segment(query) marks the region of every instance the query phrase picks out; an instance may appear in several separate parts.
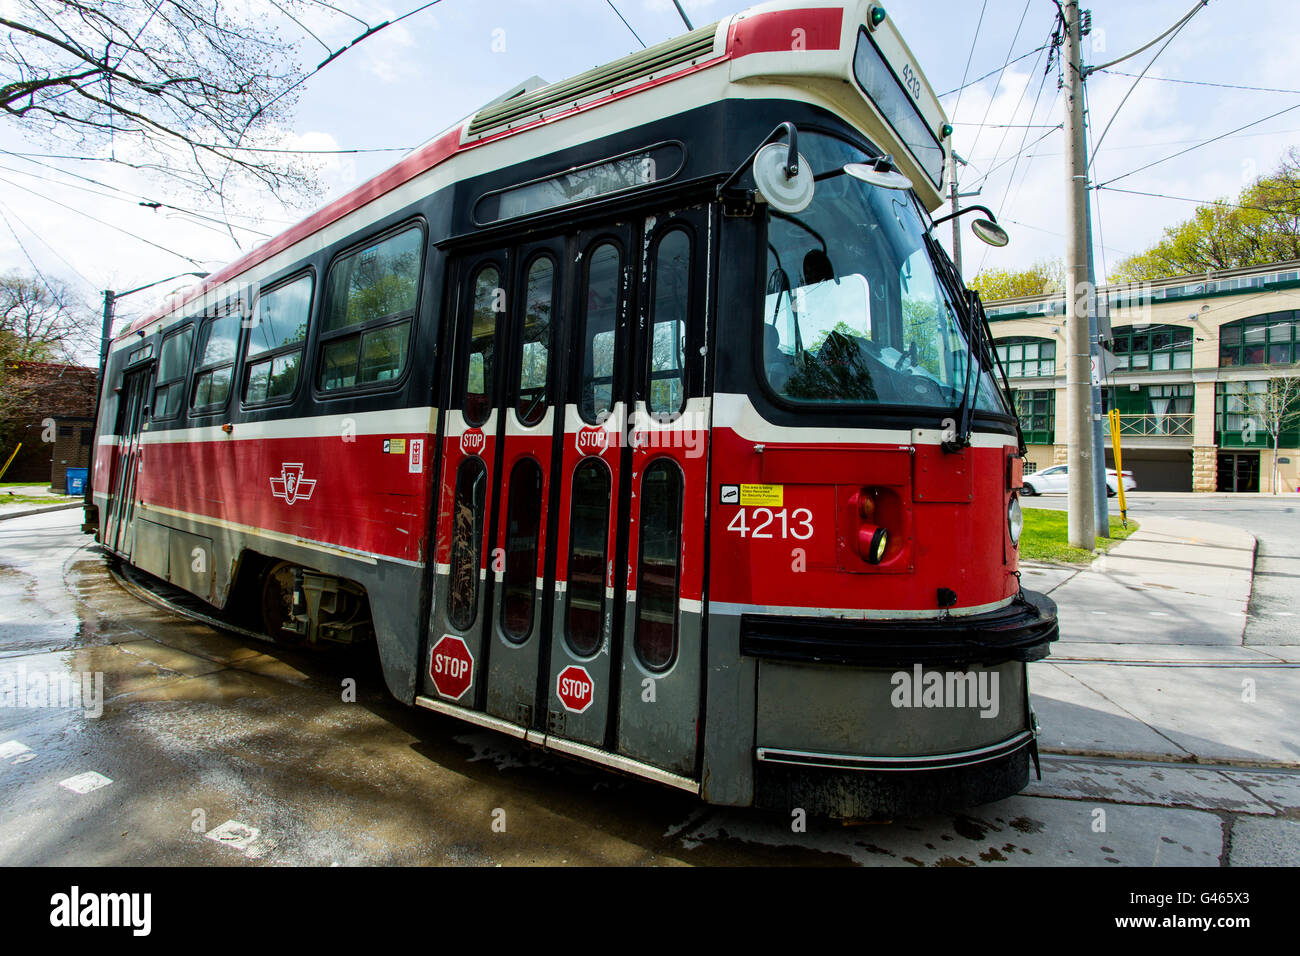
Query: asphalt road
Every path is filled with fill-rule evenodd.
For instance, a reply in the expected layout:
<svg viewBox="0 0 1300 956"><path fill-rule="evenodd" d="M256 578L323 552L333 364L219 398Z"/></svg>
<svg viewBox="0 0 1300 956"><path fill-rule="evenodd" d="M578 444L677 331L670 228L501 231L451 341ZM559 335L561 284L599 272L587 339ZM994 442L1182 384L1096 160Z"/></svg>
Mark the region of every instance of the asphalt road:
<svg viewBox="0 0 1300 956"><path fill-rule="evenodd" d="M306 653L222 633L163 611L120 588L77 528L77 511L0 521L0 675L102 675L103 711L33 699L0 708L0 864L350 865L355 864L514 865L868 865L872 866L1193 865L1300 862L1300 774L1058 757L1044 759L1044 778L1016 797L957 813L854 827L812 819L800 830L789 815L705 806L691 796L541 753L500 735L397 703L388 696L371 653Z"/></svg>
<svg viewBox="0 0 1300 956"><path fill-rule="evenodd" d="M1144 514L1228 524L1253 534L1258 542L1254 582L1245 637L1246 645L1300 645L1300 495L1165 494L1136 492L1128 495L1128 514L1140 523ZM1025 506L1065 510L1068 501L1065 495L1045 495L1024 499ZM1112 516L1118 516L1117 498L1109 500Z"/></svg>

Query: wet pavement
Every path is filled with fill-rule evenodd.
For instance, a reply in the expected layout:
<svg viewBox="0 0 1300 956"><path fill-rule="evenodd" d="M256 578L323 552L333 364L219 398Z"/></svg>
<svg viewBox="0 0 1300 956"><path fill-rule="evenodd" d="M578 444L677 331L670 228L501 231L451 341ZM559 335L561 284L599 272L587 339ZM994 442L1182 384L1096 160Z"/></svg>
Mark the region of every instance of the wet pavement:
<svg viewBox="0 0 1300 956"><path fill-rule="evenodd" d="M29 683L25 706L0 705L0 862L8 864L149 864L278 865L292 864L611 865L1221 865L1231 862L1294 864L1300 817L1300 771L1206 766L1054 756L1043 760L1044 779L1014 798L955 814L854 827L810 819L803 830L789 815L709 807L687 795L538 752L503 736L394 702L384 687L373 652L308 653L224 633L143 602L112 579L104 559L78 531L80 513L72 510L0 522L0 688L21 672ZM95 715L95 675L102 675L102 713ZM88 706L78 706L72 688L88 688Z"/></svg>

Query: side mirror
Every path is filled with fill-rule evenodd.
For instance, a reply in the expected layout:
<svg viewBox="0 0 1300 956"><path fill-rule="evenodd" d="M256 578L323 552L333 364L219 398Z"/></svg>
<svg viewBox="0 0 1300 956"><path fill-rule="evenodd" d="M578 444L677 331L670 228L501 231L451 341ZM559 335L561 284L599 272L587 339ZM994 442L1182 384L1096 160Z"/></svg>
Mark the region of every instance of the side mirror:
<svg viewBox="0 0 1300 956"><path fill-rule="evenodd" d="M797 154L797 166L792 176L787 167L789 148L781 143L771 143L761 148L755 156L752 165L752 171L759 196L773 208L780 212L791 214L803 211L811 202L814 192L814 181L808 162L802 154Z"/></svg>
<svg viewBox="0 0 1300 956"><path fill-rule="evenodd" d="M982 241L991 246L999 248L1007 246L1010 240L1009 234L997 223L988 219L975 219L971 225L972 232Z"/></svg>

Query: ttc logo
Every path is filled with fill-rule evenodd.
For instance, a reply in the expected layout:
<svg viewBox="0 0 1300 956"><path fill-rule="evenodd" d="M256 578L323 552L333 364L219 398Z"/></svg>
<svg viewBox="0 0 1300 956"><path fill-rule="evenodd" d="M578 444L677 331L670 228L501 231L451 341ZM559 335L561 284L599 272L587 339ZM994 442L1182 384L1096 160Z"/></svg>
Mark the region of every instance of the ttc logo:
<svg viewBox="0 0 1300 956"><path fill-rule="evenodd" d="M287 504L292 505L299 500L305 501L310 500L316 483L315 479L306 479L302 477L303 467L302 463L282 463L281 477L270 477L273 496L284 500Z"/></svg>

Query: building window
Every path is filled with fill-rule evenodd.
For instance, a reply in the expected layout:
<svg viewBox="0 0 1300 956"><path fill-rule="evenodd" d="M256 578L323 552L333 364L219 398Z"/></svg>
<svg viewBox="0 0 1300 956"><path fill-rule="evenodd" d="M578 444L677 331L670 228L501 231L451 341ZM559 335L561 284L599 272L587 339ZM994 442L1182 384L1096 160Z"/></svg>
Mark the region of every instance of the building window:
<svg viewBox="0 0 1300 956"><path fill-rule="evenodd" d="M1216 442L1220 447L1237 448L1271 448L1274 443L1261 414L1262 397L1267 393L1269 382L1265 380L1219 383L1216 388ZM1293 422L1283 429L1279 437L1279 447L1300 447L1300 422Z"/></svg>
<svg viewBox="0 0 1300 956"><path fill-rule="evenodd" d="M999 339L996 345L997 354L1009 378L1052 376L1056 375L1056 343L1049 339L1022 337Z"/></svg>
<svg viewBox="0 0 1300 956"><path fill-rule="evenodd" d="M1128 326L1115 329L1110 347L1117 361L1117 370L1151 371L1192 369L1192 346L1193 334L1191 329L1166 325L1149 326Z"/></svg>
<svg viewBox="0 0 1300 956"><path fill-rule="evenodd" d="M1223 325L1219 331L1220 340L1219 367L1259 365L1285 365L1300 361L1300 319L1295 311L1288 310L1251 317Z"/></svg>
<svg viewBox="0 0 1300 956"><path fill-rule="evenodd" d="M1041 390L1018 390L1014 392L1015 406L1026 444L1054 444L1055 402L1055 391L1051 389Z"/></svg>

